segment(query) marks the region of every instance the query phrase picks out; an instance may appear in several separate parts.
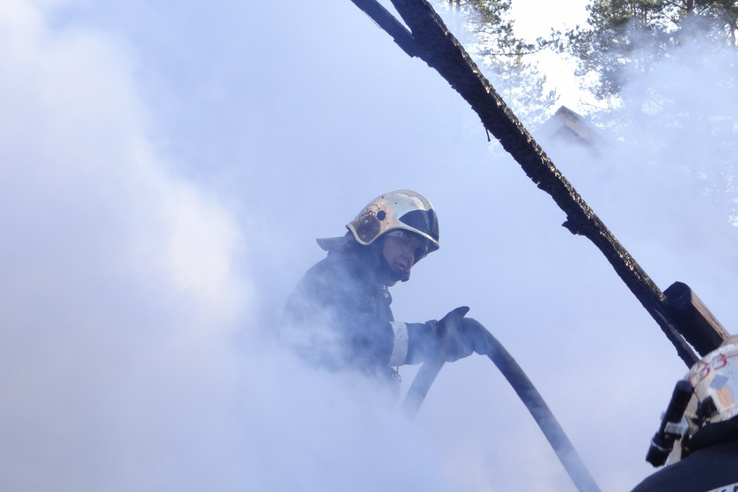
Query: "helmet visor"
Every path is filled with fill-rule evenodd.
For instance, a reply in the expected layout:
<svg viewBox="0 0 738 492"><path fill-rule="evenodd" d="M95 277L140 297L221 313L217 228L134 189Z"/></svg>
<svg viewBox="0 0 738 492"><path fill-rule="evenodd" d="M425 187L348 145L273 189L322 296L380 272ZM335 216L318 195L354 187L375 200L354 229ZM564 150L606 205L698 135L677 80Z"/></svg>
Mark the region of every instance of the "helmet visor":
<svg viewBox="0 0 738 492"><path fill-rule="evenodd" d="M403 215L399 220L410 227L426 234L438 243L439 237L439 230L437 217L434 209L428 210L413 210Z"/></svg>

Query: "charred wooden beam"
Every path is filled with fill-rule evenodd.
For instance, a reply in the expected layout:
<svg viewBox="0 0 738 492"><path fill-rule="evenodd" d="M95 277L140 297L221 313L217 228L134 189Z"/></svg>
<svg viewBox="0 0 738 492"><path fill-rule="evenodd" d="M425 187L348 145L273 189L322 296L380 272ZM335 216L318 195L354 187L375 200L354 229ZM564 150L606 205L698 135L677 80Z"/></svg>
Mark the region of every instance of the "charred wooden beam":
<svg viewBox="0 0 738 492"><path fill-rule="evenodd" d="M620 277L657 323L674 346L680 358L690 367L699 359L678 331L670 312L665 309L665 296L629 253L617 240L553 163L520 122L449 30L427 0L390 0L410 30L415 43L421 47L424 54L420 57L440 74L471 106L478 115L487 131L492 134L513 157L537 186L549 194L566 215L565 227L573 233L587 237L600 249Z"/></svg>
<svg viewBox="0 0 738 492"><path fill-rule="evenodd" d="M688 285L677 281L665 290L665 305L670 312L677 329L692 346L697 350L700 355L705 356L727 339L730 335Z"/></svg>
<svg viewBox="0 0 738 492"><path fill-rule="evenodd" d="M409 56L413 57L428 58L430 55L423 50L415 41L411 32L376 0L351 0L356 6L370 17L375 23L392 37L396 44L402 48Z"/></svg>

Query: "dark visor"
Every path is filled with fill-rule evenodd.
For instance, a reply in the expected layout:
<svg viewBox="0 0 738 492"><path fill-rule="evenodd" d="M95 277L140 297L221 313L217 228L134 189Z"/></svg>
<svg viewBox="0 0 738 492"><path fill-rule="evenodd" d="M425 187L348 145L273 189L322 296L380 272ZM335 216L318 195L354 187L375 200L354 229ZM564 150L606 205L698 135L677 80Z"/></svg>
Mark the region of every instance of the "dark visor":
<svg viewBox="0 0 738 492"><path fill-rule="evenodd" d="M409 212L402 216L399 220L411 227L427 234L437 242L439 239L439 231L437 218L434 210L416 210Z"/></svg>

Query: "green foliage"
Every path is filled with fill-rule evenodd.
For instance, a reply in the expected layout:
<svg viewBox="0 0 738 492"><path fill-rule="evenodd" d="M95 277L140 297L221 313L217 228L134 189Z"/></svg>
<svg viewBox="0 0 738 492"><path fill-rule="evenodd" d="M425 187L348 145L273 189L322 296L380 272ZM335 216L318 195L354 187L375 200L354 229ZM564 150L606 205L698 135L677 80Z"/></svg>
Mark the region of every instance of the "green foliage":
<svg viewBox="0 0 738 492"><path fill-rule="evenodd" d="M527 126L535 126L549 118L554 110L557 97L555 91L546 88L546 77L540 72L536 63L531 60L534 54L543 49L550 43L541 39L532 44L516 36L514 30L514 23L510 17L511 9L511 0L439 0L441 7L451 9L463 17L466 26L474 36L475 41L467 48L484 70L491 83L520 120Z"/></svg>
<svg viewBox="0 0 738 492"><path fill-rule="evenodd" d="M605 101L618 96L628 78L647 72L654 63L670 55L673 49L683 43L685 39L696 35L710 40L717 45L729 45L735 47L738 15L738 2L726 0L594 0L587 8L589 15L587 27L579 27L567 33L568 49L579 62L578 75L596 74L597 78L591 90L597 98Z"/></svg>
<svg viewBox="0 0 738 492"><path fill-rule="evenodd" d="M556 94L545 90L545 79L531 59L537 51L553 46L572 55L577 62L581 85L589 88L603 110L593 109L587 115L606 129L610 136L639 156L637 165L660 169L667 163L678 175L688 178L713 206L720 209L733 222L738 223L738 103L735 97L738 85L738 0L590 0L588 24L547 40L526 41L516 36L511 18L511 0L435 0L443 7L452 9L462 15L475 40L469 47L501 96L526 125L535 125L547 119L555 108Z"/></svg>
<svg viewBox="0 0 738 492"><path fill-rule="evenodd" d="M738 2L725 0L593 0L588 7L588 25L567 32L567 49L578 61L578 76L589 76L592 81L591 91L607 110L589 114L639 155L638 165L660 168L665 164L672 166L674 172L690 178L706 199L734 222L738 216L738 112L735 93L738 88L738 44L736 40L738 13Z"/></svg>

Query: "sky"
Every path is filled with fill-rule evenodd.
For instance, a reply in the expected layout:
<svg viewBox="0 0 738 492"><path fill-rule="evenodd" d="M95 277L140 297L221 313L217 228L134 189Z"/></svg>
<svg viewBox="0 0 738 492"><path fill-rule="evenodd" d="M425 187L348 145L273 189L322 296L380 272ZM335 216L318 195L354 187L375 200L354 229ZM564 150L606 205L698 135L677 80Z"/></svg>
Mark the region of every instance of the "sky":
<svg viewBox="0 0 738 492"><path fill-rule="evenodd" d="M563 2L548 2L537 0L515 0L512 4L512 12L516 34L531 41L541 37L545 38L552 30L564 31L573 29L579 26L583 27L587 25L588 14L586 7L589 2L585 0L578 0ZM585 102L590 100L581 92L577 79L574 75L575 64L560 54L545 50L538 55L538 64L542 72L546 75L549 87L557 91L559 105L563 105L577 112L585 112Z"/></svg>
<svg viewBox="0 0 738 492"><path fill-rule="evenodd" d="M443 367L415 421L409 422L369 383L310 370L278 346L274 339L284 301L305 270L324 256L314 238L338 236L366 203L383 192L407 188L423 193L438 209L442 248L415 266L410 281L392 288L394 317L408 322L435 319L465 304L518 361L548 403L603 492L628 490L654 470L643 459L674 385L688 370L659 329L592 244L561 227L564 215L487 136L469 106L429 67L407 56L351 2L178 2L163 0L4 0L0 5L0 215L4 232L0 247L0 483L9 491L383 490L480 491L523 489L567 492L575 488L530 416L489 360L476 356ZM632 151L614 144L604 159L553 145L544 148L620 241L663 290L676 280L688 283L729 331L736 322L736 232L679 168L709 143L677 132L658 156L647 144ZM649 76L684 79L683 105L716 106L736 113L734 97L694 89L723 65L709 56L699 65L662 65ZM403 370L404 390L417 368ZM651 82L634 80L630 94Z"/></svg>

